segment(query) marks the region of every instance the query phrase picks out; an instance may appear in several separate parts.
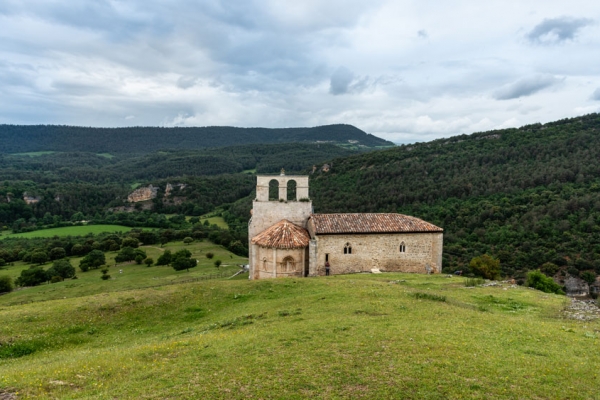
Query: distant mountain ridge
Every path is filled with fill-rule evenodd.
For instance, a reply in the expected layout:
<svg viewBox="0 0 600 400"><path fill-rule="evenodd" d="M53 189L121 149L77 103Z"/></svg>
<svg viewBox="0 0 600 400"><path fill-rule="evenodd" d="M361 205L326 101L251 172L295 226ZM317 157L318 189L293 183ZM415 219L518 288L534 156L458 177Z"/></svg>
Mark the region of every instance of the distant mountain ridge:
<svg viewBox="0 0 600 400"><path fill-rule="evenodd" d="M214 126L210 127L142 127L100 128L54 125L0 125L0 152L4 154L46 151L68 152L79 151L99 153L145 153L166 150L209 148L245 144L287 143L294 142L330 142L351 147L381 147L394 146L393 143L365 132L351 125L342 124L304 128L243 128Z"/></svg>

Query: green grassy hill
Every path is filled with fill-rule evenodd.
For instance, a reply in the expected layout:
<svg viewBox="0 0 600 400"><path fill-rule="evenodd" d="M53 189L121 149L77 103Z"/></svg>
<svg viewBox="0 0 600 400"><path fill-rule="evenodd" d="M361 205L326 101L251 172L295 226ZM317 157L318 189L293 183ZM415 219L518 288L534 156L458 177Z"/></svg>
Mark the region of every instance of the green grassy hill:
<svg viewBox="0 0 600 400"><path fill-rule="evenodd" d="M595 398L600 381L599 322L595 321L580 322L564 319L561 311L568 301L565 297L507 285L501 286L466 288L461 278L404 274L361 275L256 281L238 280L214 280L112 292L117 281L98 282L104 291L68 298L68 282L57 284L55 300L8 307L14 293L0 297L0 392L16 394L21 398L102 399L125 398L244 398L367 398Z"/></svg>

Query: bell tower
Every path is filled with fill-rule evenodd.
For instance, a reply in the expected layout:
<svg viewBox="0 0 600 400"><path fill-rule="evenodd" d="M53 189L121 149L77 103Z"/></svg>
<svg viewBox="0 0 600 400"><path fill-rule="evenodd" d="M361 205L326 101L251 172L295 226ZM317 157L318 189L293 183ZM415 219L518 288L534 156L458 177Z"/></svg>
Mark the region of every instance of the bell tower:
<svg viewBox="0 0 600 400"><path fill-rule="evenodd" d="M250 279L253 279L254 267L258 265L259 260L255 260L256 250L252 242L252 238L280 221L285 219L301 227L306 228L308 219L313 212L312 203L309 197L309 177L301 175L285 175L283 168L279 175L257 175L256 197L253 202L252 215L248 227L249 248ZM277 187L276 196L273 189ZM295 184L295 195L292 191Z"/></svg>

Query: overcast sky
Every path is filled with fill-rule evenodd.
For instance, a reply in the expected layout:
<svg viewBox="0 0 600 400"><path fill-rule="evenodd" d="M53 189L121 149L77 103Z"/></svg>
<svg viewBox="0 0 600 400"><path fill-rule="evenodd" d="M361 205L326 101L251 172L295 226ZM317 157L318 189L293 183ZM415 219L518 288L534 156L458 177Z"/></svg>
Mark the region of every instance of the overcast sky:
<svg viewBox="0 0 600 400"><path fill-rule="evenodd" d="M600 2L591 0L480 1L318 0L170 0L86 1L68 0L0 0L0 124L62 124L92 126L204 126L213 125L291 127L346 123L398 143L422 141L464 133L549 121L600 111Z"/></svg>

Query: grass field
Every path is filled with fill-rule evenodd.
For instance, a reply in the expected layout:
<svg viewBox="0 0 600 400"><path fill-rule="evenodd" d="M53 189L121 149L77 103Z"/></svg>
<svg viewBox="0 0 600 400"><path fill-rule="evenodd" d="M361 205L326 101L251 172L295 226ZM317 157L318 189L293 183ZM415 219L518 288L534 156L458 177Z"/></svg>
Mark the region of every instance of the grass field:
<svg viewBox="0 0 600 400"><path fill-rule="evenodd" d="M83 236L90 233L97 234L105 232L128 232L133 228L117 225L84 225L82 226L76 226L44 229L25 233L3 234L0 239L9 238L36 238L40 237L42 238L58 236Z"/></svg>
<svg viewBox="0 0 600 400"><path fill-rule="evenodd" d="M52 301L13 306L6 305L32 288L0 297L0 344L0 390L26 398L97 399L232 398L293 399L318 398L415 399L482 398L597 399L600 385L599 323L562 319L561 312L567 301L564 296L550 295L525 288L491 287L464 288L463 279L407 274L358 275L254 281L244 279L203 281L148 289L112 290L124 277L102 282L97 271L91 272L99 288L95 293L67 286L75 281L57 284ZM130 284L148 282L151 278L142 273L166 267L132 267L128 272ZM12 358L5 355L11 350L22 357ZM72 290L78 291L78 297L69 297Z"/></svg>
<svg viewBox="0 0 600 400"><path fill-rule="evenodd" d="M212 217L201 217L200 222L204 223L204 221L208 220L209 224L213 224L218 226L219 227L225 229L229 229L228 225L222 217L218 216L214 216Z"/></svg>
<svg viewBox="0 0 600 400"><path fill-rule="evenodd" d="M97 270L82 273L78 267L81 258L71 258L72 265L76 267L78 279L52 284L48 284L16 291L8 295L0 296L0 306L42 300L80 297L96 293L102 293L175 283L179 281L201 277L211 274L222 273L232 275L239 270L238 264L247 264L247 258L237 256L223 248L208 241L196 241L186 246L181 242L169 242L164 247L154 246L140 246L148 255L156 261L163 251L168 249L174 252L183 248L188 249L198 261L198 266L188 271L175 271L172 267L162 266L147 267L143 265L138 265L133 262L116 265L114 259L118 252L106 252L106 261L113 279L109 281L100 281L101 272ZM8 275L15 279L19 276L23 269L29 268L29 264L18 262L13 265L0 270L0 275ZM224 264L219 268L214 267L214 262L217 258ZM215 254L213 259L205 258L208 252ZM44 268L50 267L51 263L47 263Z"/></svg>

